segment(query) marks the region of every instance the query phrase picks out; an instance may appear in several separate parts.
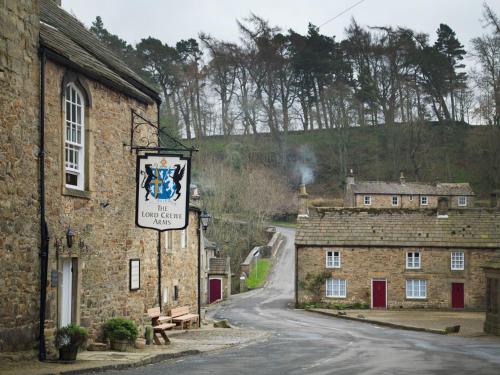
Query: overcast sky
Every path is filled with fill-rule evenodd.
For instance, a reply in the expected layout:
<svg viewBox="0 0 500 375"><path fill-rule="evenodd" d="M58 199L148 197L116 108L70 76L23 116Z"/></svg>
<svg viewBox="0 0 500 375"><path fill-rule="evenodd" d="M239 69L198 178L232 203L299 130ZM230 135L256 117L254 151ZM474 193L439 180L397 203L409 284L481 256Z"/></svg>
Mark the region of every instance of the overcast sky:
<svg viewBox="0 0 500 375"><path fill-rule="evenodd" d="M179 40L198 36L201 31L208 33L217 38L230 41L238 41L239 35L236 20L245 18L252 12L268 20L273 25L278 25L284 30L291 28L300 33L305 33L309 22L319 26L361 0L176 0L62 0L63 7L89 26L96 16L100 14L107 29L133 44L139 42L141 38L153 36L173 46ZM378 26L406 26L418 31L429 33L433 36L440 23L445 23L455 30L460 41L467 47L471 39L484 33L481 20L483 0L366 0L334 20L321 27L321 32L329 36L335 35L338 41L343 38L345 28L353 16L361 25ZM500 5L498 0L489 0L488 4L496 13L500 13Z"/></svg>

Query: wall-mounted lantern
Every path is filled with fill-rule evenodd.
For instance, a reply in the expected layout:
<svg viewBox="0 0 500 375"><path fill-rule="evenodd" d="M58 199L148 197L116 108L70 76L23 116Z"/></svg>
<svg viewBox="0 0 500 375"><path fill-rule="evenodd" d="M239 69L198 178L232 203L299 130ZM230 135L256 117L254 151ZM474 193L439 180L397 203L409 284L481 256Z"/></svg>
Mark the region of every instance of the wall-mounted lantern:
<svg viewBox="0 0 500 375"><path fill-rule="evenodd" d="M73 244L73 240L75 235L75 233L71 227L69 227L66 233L67 247L70 248L71 248Z"/></svg>
<svg viewBox="0 0 500 375"><path fill-rule="evenodd" d="M211 221L212 217L206 210L205 208L201 213L200 218L203 230L205 230L206 231Z"/></svg>

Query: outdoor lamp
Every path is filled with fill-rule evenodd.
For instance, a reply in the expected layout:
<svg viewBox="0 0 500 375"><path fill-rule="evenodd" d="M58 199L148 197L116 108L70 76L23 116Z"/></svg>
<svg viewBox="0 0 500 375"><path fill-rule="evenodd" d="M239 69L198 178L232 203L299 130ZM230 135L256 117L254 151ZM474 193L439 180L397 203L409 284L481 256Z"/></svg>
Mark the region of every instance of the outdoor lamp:
<svg viewBox="0 0 500 375"><path fill-rule="evenodd" d="M206 210L207 209L204 209L200 216L202 226L203 230L205 230L207 229L212 217Z"/></svg>
<svg viewBox="0 0 500 375"><path fill-rule="evenodd" d="M73 244L73 239L75 235L75 233L71 227L69 227L66 233L66 237L67 243L68 248L71 248Z"/></svg>

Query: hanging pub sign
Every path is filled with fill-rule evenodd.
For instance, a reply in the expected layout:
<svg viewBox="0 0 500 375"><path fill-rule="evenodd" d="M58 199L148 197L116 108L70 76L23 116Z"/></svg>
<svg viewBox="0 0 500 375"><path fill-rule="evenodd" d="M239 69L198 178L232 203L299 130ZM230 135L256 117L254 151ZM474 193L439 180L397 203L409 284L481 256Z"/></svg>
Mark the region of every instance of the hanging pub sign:
<svg viewBox="0 0 500 375"><path fill-rule="evenodd" d="M179 155L163 154L147 154L137 156L136 199L136 225L143 228L155 229L161 231L185 229L188 224L188 220L190 177L190 158Z"/></svg>

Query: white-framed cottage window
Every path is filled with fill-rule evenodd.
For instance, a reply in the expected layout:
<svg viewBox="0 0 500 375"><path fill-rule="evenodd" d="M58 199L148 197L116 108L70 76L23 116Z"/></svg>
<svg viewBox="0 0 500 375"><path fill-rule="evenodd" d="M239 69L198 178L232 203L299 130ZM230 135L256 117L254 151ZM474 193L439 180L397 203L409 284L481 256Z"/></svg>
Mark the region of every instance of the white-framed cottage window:
<svg viewBox="0 0 500 375"><path fill-rule="evenodd" d="M397 196L392 196L391 199L392 206L398 206L399 204L399 197Z"/></svg>
<svg viewBox="0 0 500 375"><path fill-rule="evenodd" d="M464 252L452 252L451 255L451 269L454 270L464 270Z"/></svg>
<svg viewBox="0 0 500 375"><path fill-rule="evenodd" d="M421 196L420 199L420 203L423 207L424 206L428 205L428 197L426 196Z"/></svg>
<svg viewBox="0 0 500 375"><path fill-rule="evenodd" d="M330 278L326 280L326 297L345 298L346 296L346 280L344 279L336 279Z"/></svg>
<svg viewBox="0 0 500 375"><path fill-rule="evenodd" d="M180 235L181 233L181 248L183 249L187 247L187 231L186 229L182 229Z"/></svg>
<svg viewBox="0 0 500 375"><path fill-rule="evenodd" d="M421 259L420 252L407 252L406 255L406 268L409 269L420 269L421 267Z"/></svg>
<svg viewBox="0 0 500 375"><path fill-rule="evenodd" d="M368 196L364 196L364 205L371 205L371 196L367 195Z"/></svg>
<svg viewBox="0 0 500 375"><path fill-rule="evenodd" d="M465 196L459 196L458 199L458 206L463 206L461 207L467 206L467 197Z"/></svg>
<svg viewBox="0 0 500 375"><path fill-rule="evenodd" d="M329 268L340 268L341 263L340 256L340 252L338 251L327 251L326 254L326 267Z"/></svg>
<svg viewBox="0 0 500 375"><path fill-rule="evenodd" d="M65 127L64 131L65 143L65 186L73 189L84 190L85 168L85 107L84 98L82 94L74 84L70 83L65 87L64 104L64 109Z"/></svg>
<svg viewBox="0 0 500 375"><path fill-rule="evenodd" d="M406 298L408 298L423 299L427 297L427 281L425 280L414 279L410 280L406 280Z"/></svg>

